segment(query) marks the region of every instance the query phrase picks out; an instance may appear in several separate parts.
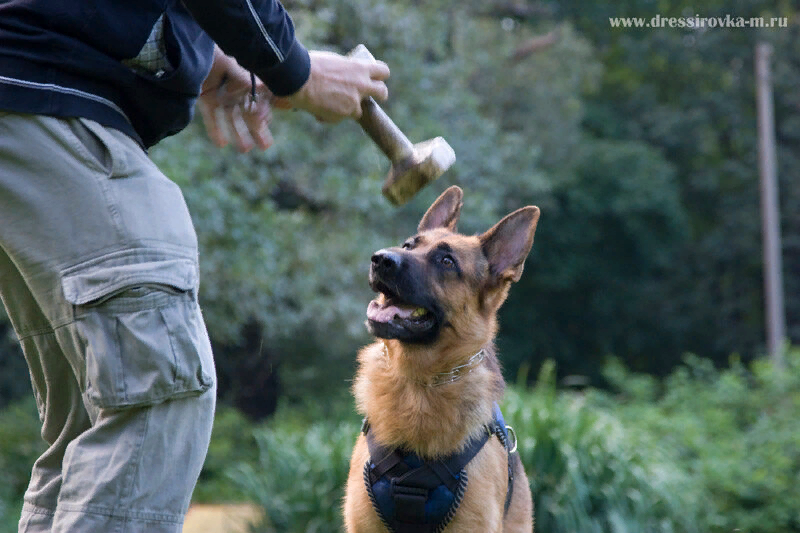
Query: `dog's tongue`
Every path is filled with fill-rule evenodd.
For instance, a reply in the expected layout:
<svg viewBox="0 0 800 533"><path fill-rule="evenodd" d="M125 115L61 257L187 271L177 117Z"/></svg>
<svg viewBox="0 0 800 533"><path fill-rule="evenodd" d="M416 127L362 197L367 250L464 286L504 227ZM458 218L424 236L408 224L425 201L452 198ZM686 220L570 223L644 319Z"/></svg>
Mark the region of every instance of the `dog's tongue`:
<svg viewBox="0 0 800 533"><path fill-rule="evenodd" d="M403 319L409 319L416 308L415 306L399 304L385 303L381 304L377 300L373 300L368 304L367 314L367 318L375 322L387 323L396 317Z"/></svg>

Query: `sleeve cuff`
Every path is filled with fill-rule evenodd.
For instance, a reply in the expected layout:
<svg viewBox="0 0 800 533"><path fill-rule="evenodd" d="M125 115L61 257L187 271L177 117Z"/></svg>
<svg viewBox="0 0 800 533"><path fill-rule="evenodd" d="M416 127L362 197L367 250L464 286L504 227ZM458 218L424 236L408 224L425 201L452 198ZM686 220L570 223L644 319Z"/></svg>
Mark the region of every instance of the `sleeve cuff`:
<svg viewBox="0 0 800 533"><path fill-rule="evenodd" d="M286 57L282 62L264 71L256 72L259 77L267 86L274 95L282 97L291 95L298 91L307 81L310 73L310 58L307 50L299 41L295 40Z"/></svg>

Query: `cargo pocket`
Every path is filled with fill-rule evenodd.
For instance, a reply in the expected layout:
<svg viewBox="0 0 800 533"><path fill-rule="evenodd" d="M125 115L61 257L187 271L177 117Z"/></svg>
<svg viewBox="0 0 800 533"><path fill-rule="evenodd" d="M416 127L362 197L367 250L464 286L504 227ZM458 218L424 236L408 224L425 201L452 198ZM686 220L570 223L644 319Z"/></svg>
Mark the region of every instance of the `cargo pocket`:
<svg viewBox="0 0 800 533"><path fill-rule="evenodd" d="M95 266L65 276L61 282L65 297L74 307L76 336L86 358L85 395L91 403L101 408L122 408L154 404L182 397L200 394L210 389L214 382L214 365L210 347L196 298L197 278L196 266L192 261L177 259L131 265Z"/></svg>

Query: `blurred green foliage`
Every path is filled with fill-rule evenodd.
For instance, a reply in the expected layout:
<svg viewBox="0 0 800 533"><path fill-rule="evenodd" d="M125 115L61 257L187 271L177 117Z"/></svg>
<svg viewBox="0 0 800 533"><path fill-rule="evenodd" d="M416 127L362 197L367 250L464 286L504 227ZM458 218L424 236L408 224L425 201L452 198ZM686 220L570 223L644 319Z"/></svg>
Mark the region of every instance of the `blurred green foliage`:
<svg viewBox="0 0 800 533"><path fill-rule="evenodd" d="M258 457L258 450L252 424L238 410L223 407L218 409L215 415L213 431L208 453L193 496L193 501L200 503L211 503L240 501L246 499L246 494L235 485L229 482L227 476L227 470L234 464L242 463L249 464L255 463Z"/></svg>
<svg viewBox="0 0 800 533"><path fill-rule="evenodd" d="M793 487L800 478L800 420L795 416L800 403L800 348L787 351L788 369L780 371L764 360L747 366L737 362L729 370L717 371L708 360L691 356L662 385L646 375L629 372L616 358L608 361L604 370L614 392L589 388L581 391L557 390L553 361L543 366L534 389L519 385L509 387L503 406L504 416L517 433L519 450L534 493L537 530L559 532L675 532L720 533L734 531L768 533L784 533L800 529L800 503ZM341 525L340 508L351 449L360 425L353 412L341 407L322 416L318 409L283 406L272 420L253 430L258 447L258 459L228 465L228 480L248 499L264 506L271 523L263 531L289 532L332 531Z"/></svg>
<svg viewBox="0 0 800 533"><path fill-rule="evenodd" d="M31 388L27 366L16 337L6 315L4 307L0 304L0 410L10 402L31 393Z"/></svg>
<svg viewBox="0 0 800 533"><path fill-rule="evenodd" d="M789 337L796 342L800 335L800 222L800 186L796 177L800 171L800 124L797 111L800 70L796 61L800 47L797 3L765 0L689 2L685 0L669 0L656 3L635 0L615 2L564 2L564 16L596 46L606 71L598 91L587 96L584 131L597 138L643 142L663 156L675 170L675 190L686 218L688 233L668 250L668 268L661 269L623 308L620 335L604 353L616 353L633 367L662 374L688 350L715 359L718 365L727 364L728 354L738 352L746 361L763 351L763 301L754 74L754 43L765 40L774 46L773 74L787 320ZM656 16L746 17L789 17L788 29L682 31L645 29L632 31L608 29L608 17L640 16L648 18ZM640 357L627 358L628 348Z"/></svg>
<svg viewBox="0 0 800 533"><path fill-rule="evenodd" d="M800 420L796 415L800 406L800 349L794 348L786 352L787 367L780 370L767 361L760 360L747 367L734 357L728 370L718 371L709 360L692 356L662 384L645 375L630 374L618 360L606 367L606 375L620 393L615 396L593 390L590 403L612 409L622 423L637 432L638 436L667 451L692 479L695 486L703 489L705 498L704 520L707 525L704 530L712 533L734 531L769 533L800 531L800 492L796 489L800 478Z"/></svg>
<svg viewBox="0 0 800 533"><path fill-rule="evenodd" d="M349 469L349 456L360 427L359 421L318 421L306 426L299 426L288 419L282 418L274 423L254 431L259 447L259 459L254 463L236 465L230 472L231 480L250 500L262 506L266 512L268 525L264 525L264 531L323 533L338 529L342 523L341 508L343 492Z"/></svg>
<svg viewBox="0 0 800 533"><path fill-rule="evenodd" d="M705 531L698 523L704 494L703 487L693 483L681 464L659 447L649 445L618 418L613 409L598 409L587 401L583 394L557 393L553 362L549 362L542 367L535 389L511 388L507 392L503 410L507 422L514 428L518 438L518 449L529 479L534 497L536 529L540 531L568 533L636 532L698 532Z"/></svg>
<svg viewBox="0 0 800 533"><path fill-rule="evenodd" d="M370 296L366 281L368 259L373 250L398 243L414 231L420 215L443 188L456 183L465 189L462 232L484 231L504 214L524 204L539 204L543 214L526 272L501 313L500 346L509 377L527 363L535 370L547 359L556 360L559 377L578 374L602 386L602 356L613 352L635 370L666 376L687 351L700 353L723 366L734 351L747 361L763 352L763 318L752 52L756 40L766 39L775 45L774 69L787 313L790 340L800 341L800 181L800 126L796 86L800 85L798 25L777 31L612 30L608 16L685 16L691 6L684 1L562 2L479 3L338 1L324 5L299 0L287 3L302 39L311 46L345 52L361 41L391 66L390 99L383 107L414 141L443 134L459 156L455 166L408 205L398 209L389 206L378 192L389 164L353 122L322 126L301 113L275 112L272 129L277 144L266 152L243 155L212 149L199 123L153 150L154 160L183 187L200 235L204 306L212 338L222 354L254 345L262 347L249 355L279 376L281 394L295 400L309 393L325 395L337 390L352 372L353 352L366 341L363 312ZM735 7L740 16L794 15L790 4L745 0ZM528 41L553 30L559 34L555 44L528 55L518 55ZM724 2L710 2L702 8L701 16L723 16L732 8Z"/></svg>
<svg viewBox="0 0 800 533"><path fill-rule="evenodd" d="M0 533L17 532L17 523L23 494L28 484L33 463L46 448L45 444L40 435L41 427L35 402L32 396L0 411Z"/></svg>
<svg viewBox="0 0 800 533"><path fill-rule="evenodd" d="M716 370L709 360L691 356L662 383L648 375L631 372L617 359L610 359L603 369L612 391L588 388L579 391L557 389L553 361L543 365L534 388L519 384L508 387L503 407L505 420L516 429L519 450L535 497L537 530L559 532L653 532L718 533L731 532L786 533L800 530L800 502L795 488L800 474L800 348L787 349L787 368L780 371L764 360L746 366L735 359L728 370ZM195 493L195 502L253 501L266 508L268 519L261 532L327 532L340 529L340 504L349 467L349 456L361 425L349 399L341 398L330 402L293 405L284 402L270 421L254 425L230 407L218 410L209 456ZM13 531L21 497L32 463L43 447L38 435L38 419L32 401L8 408L0 417L0 531Z"/></svg>

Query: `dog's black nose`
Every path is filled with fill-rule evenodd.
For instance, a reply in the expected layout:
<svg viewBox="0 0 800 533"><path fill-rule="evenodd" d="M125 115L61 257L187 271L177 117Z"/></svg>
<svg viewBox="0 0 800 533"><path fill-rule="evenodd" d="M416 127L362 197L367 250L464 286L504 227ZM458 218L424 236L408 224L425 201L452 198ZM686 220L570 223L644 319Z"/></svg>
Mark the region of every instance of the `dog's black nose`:
<svg viewBox="0 0 800 533"><path fill-rule="evenodd" d="M397 273L399 271L402 260L401 256L396 252L384 249L374 253L371 259L372 268L377 273L384 276L390 276Z"/></svg>

